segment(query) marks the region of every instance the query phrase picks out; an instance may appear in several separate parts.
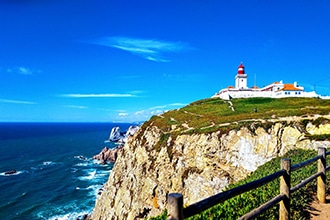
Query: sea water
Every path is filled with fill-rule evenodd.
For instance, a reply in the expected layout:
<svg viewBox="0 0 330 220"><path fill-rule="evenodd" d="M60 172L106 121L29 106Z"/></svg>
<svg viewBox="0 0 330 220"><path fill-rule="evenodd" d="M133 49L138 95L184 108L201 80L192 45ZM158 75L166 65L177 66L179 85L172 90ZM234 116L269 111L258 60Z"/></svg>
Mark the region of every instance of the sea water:
<svg viewBox="0 0 330 220"><path fill-rule="evenodd" d="M109 177L113 164L102 165L91 158L98 153L106 146L110 148L116 147L114 143L105 141L109 136L111 129L115 126L119 126L121 131L125 131L131 124L95 123L0 123L0 219L81 219L85 214L89 214L93 209L97 197L102 191L102 187ZM16 170L16 174L8 175L4 173L11 170Z"/></svg>

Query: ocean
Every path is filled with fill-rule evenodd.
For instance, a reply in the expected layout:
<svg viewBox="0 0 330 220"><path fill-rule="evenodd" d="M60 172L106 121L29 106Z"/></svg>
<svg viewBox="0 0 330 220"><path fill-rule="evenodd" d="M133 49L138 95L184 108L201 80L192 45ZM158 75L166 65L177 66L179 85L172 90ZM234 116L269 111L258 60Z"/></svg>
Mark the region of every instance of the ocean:
<svg viewBox="0 0 330 220"><path fill-rule="evenodd" d="M119 126L122 131L126 131L131 124L97 123L0 123L0 219L78 219L82 219L85 214L91 213L98 195L102 191L102 187L109 177L113 164L102 165L91 158L100 152L106 146L110 148L116 147L115 143L105 141L109 136L111 129L115 126ZM9 175L4 173L11 170L17 170L15 174Z"/></svg>

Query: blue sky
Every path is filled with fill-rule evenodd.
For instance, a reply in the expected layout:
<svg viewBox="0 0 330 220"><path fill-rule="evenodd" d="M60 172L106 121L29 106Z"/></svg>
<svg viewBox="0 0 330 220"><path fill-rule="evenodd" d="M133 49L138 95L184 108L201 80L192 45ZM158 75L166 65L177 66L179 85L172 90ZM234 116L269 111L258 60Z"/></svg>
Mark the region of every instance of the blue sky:
<svg viewBox="0 0 330 220"><path fill-rule="evenodd" d="M122 0L0 0L0 121L35 122L128 122L143 121L166 110L179 108L194 101L210 97L222 88L233 85L238 65L243 62L248 78L248 86L256 85L260 87L282 79L284 83L292 83L296 81L308 91L314 90L321 95L330 95L330 86L329 65L330 61L329 16L330 1L322 0L312 2L307 0L271 1L264 0L236 1L209 0L205 1L191 0L144 1Z"/></svg>

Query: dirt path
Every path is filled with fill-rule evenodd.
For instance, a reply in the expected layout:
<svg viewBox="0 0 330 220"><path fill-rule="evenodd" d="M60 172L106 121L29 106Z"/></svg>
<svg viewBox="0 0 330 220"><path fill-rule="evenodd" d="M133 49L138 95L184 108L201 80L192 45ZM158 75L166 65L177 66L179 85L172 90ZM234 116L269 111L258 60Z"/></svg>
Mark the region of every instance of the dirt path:
<svg viewBox="0 0 330 220"><path fill-rule="evenodd" d="M320 203L316 200L313 201L310 208L310 214L311 220L329 220L330 218L330 196L327 196L327 203L323 204Z"/></svg>

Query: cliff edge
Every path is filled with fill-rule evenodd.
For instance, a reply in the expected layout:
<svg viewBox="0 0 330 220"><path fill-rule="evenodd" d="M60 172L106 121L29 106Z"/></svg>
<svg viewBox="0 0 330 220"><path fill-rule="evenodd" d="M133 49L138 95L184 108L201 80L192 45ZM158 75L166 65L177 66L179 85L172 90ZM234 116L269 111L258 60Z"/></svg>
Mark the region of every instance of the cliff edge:
<svg viewBox="0 0 330 220"><path fill-rule="evenodd" d="M229 184L244 178L263 164L275 157L281 156L291 149L299 148L306 149L316 149L320 146L329 147L330 121L329 109L323 105L309 104L306 108L306 99L302 101L304 107L294 106L286 116L284 112L276 111L276 105L269 109L269 99L251 99L253 105L249 106L245 104L246 100L238 100L230 104L219 100L210 99L196 102L182 109L168 112L160 116L155 116L147 122L126 142L117 159L102 193L97 199L95 207L90 217L92 219L142 219L161 214L166 209L166 200L168 193L179 192L183 194L185 199L185 205L189 205L212 195L220 192ZM251 108L248 113L239 112L247 108ZM291 110L297 107L300 113ZM234 111L227 105L236 107ZM254 109L258 107L258 114ZM328 102L326 106L330 106Z"/></svg>

